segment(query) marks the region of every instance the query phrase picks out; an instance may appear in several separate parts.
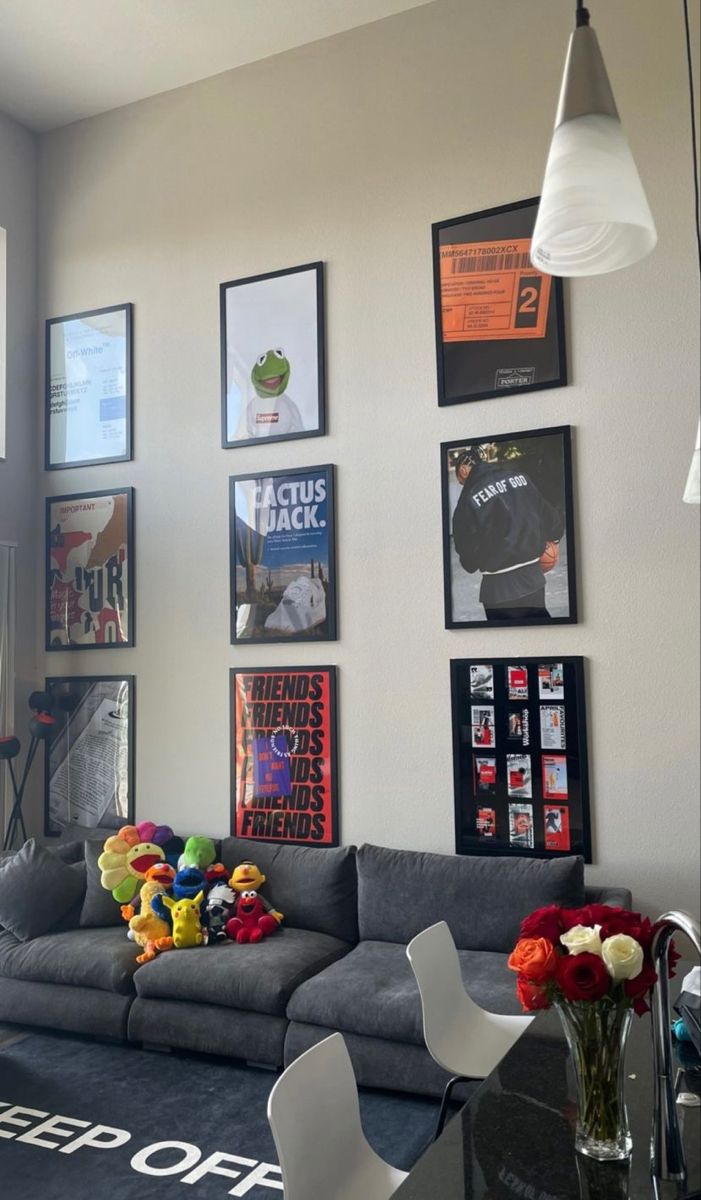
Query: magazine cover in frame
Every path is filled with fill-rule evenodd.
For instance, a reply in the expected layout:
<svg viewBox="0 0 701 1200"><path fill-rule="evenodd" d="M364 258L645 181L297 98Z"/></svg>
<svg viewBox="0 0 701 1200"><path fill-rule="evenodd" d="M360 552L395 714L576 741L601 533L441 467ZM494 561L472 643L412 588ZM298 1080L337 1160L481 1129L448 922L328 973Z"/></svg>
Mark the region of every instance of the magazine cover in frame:
<svg viewBox="0 0 701 1200"><path fill-rule="evenodd" d="M489 657L451 661L456 847L458 853L548 857L580 853L591 862L587 748L583 658L579 657L531 657L495 658Z"/></svg>
<svg viewBox="0 0 701 1200"><path fill-rule="evenodd" d="M306 667L232 668L230 672L231 704L231 833L237 837L274 842L319 846L338 846L339 842L337 787L336 710L336 668L332 666Z"/></svg>
<svg viewBox="0 0 701 1200"><path fill-rule="evenodd" d="M574 623L577 616L570 426L564 426L446 442L441 445L445 620L446 628Z"/></svg>
<svg viewBox="0 0 701 1200"><path fill-rule="evenodd" d="M46 501L46 650L64 650L128 648L134 645L133 562L133 488L49 497Z"/></svg>
<svg viewBox="0 0 701 1200"><path fill-rule="evenodd" d="M323 435L325 431L324 264L319 262L220 284L222 423L222 444L223 448Z"/></svg>
<svg viewBox="0 0 701 1200"><path fill-rule="evenodd" d="M231 642L269 643L335 640L337 636L334 467L327 465L311 468L299 468L230 477Z"/></svg>
<svg viewBox="0 0 701 1200"><path fill-rule="evenodd" d="M45 836L85 836L85 829L104 830L104 838L134 820L134 675L114 676L51 677L46 680L46 688L54 702L52 712L57 724L57 733L45 747Z"/></svg>

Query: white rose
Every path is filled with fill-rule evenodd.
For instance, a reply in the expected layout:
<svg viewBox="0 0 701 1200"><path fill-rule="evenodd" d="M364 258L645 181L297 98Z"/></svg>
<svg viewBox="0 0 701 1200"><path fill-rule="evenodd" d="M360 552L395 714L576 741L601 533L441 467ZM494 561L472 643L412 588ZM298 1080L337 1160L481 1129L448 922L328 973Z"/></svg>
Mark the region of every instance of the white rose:
<svg viewBox="0 0 701 1200"><path fill-rule="evenodd" d="M640 974L643 966L643 950L639 943L628 935L620 933L605 939L602 945L602 957L608 972L615 981L634 979Z"/></svg>
<svg viewBox="0 0 701 1200"><path fill-rule="evenodd" d="M571 955L575 955L586 952L602 956L602 945L599 933L600 929L599 925L591 927L580 925L576 925L560 936L560 940Z"/></svg>

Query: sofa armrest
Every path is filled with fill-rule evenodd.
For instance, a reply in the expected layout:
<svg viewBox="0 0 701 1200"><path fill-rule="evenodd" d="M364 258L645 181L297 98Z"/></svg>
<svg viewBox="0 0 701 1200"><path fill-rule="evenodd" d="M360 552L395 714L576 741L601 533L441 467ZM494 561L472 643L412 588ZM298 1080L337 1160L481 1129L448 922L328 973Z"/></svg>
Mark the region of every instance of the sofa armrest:
<svg viewBox="0 0 701 1200"><path fill-rule="evenodd" d="M632 909L632 894L630 890L623 887L597 886L585 886L585 904L596 903Z"/></svg>

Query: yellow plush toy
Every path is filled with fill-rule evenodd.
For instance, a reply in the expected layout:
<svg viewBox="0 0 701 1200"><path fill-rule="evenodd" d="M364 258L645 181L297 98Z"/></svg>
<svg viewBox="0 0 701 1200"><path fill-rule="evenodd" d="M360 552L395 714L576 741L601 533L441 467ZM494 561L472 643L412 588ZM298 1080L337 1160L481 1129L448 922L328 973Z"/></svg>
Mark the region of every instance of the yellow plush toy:
<svg viewBox="0 0 701 1200"><path fill-rule="evenodd" d="M123 906L122 912L125 918L130 911L129 927L134 941L143 948L143 952L136 960L139 964L153 960L158 953L171 949L174 943L169 925L152 910L151 902L156 895L163 895L172 884L175 873L174 869L166 862L150 868L146 873L146 879L140 890L140 912L135 916L130 906Z"/></svg>
<svg viewBox="0 0 701 1200"><path fill-rule="evenodd" d="M197 946L204 943L204 933L200 922L201 906L204 895L203 891L199 891L193 899L175 899L166 895L163 896L163 904L170 910L173 924L172 935L174 947L178 949Z"/></svg>

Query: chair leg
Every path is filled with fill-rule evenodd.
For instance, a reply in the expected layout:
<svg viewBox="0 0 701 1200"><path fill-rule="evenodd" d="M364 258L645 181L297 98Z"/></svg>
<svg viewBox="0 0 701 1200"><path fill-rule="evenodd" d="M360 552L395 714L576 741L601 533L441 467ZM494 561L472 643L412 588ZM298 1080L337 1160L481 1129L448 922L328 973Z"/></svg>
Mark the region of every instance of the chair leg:
<svg viewBox="0 0 701 1200"><path fill-rule="evenodd" d="M471 1081L473 1077L458 1075L450 1079L444 1091L439 1112L438 1119L434 1136L434 1141L438 1139L442 1133L446 1118L449 1104L452 1092L455 1086L459 1083Z"/></svg>

